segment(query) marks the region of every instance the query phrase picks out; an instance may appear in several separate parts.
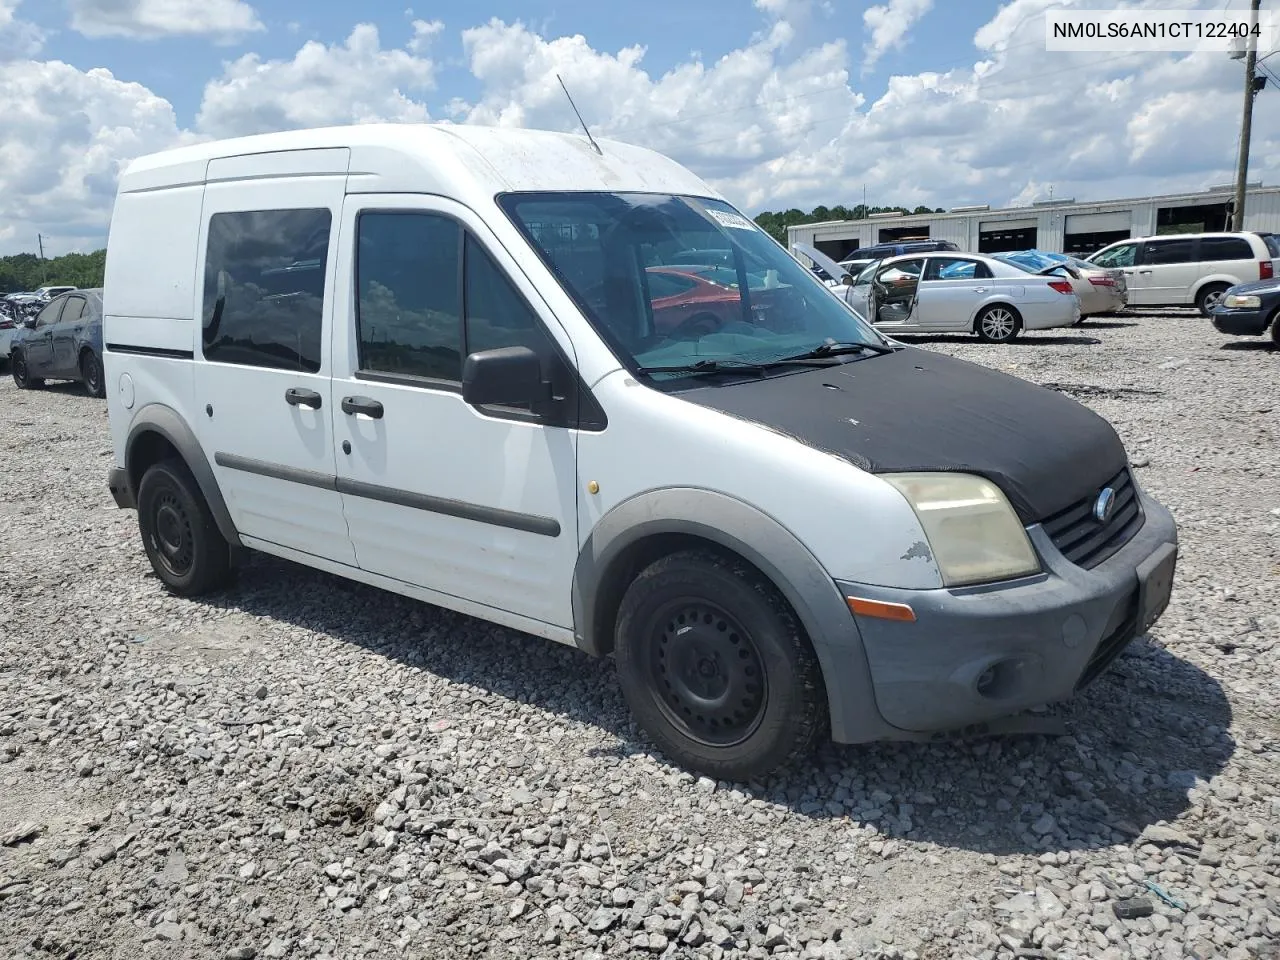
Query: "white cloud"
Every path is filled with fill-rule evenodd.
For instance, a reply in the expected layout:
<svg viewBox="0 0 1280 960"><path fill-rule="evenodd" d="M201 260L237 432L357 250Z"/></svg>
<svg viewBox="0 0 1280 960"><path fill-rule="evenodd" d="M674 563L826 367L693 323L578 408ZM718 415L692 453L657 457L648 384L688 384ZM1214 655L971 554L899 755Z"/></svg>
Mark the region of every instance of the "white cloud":
<svg viewBox="0 0 1280 960"><path fill-rule="evenodd" d="M357 25L343 44L329 46L312 40L302 46L292 60L264 60L251 53L225 65L223 75L206 84L196 123L199 132L222 138L292 128L378 121L422 122L430 118L426 104L409 96L413 92L423 93L435 88L434 62L403 49L382 49L377 28L370 24ZM439 31L435 25L416 22L413 42L419 50L426 39Z"/></svg>
<svg viewBox="0 0 1280 960"><path fill-rule="evenodd" d="M0 103L7 104L0 147L0 221L12 228L5 249L33 250L37 231L46 235L46 252L59 253L76 248L101 246L120 169L131 157L189 140L178 128L171 104L139 84L123 82L102 68L83 72L65 63L25 61L7 64L0 72Z"/></svg>
<svg viewBox="0 0 1280 960"><path fill-rule="evenodd" d="M252 6L242 0L69 0L72 28L88 37L123 37L135 39L151 39L182 35L209 35L224 39L265 29Z"/></svg>
<svg viewBox="0 0 1280 960"><path fill-rule="evenodd" d="M134 155L198 136L223 136L290 127L373 120L421 121L433 110L456 121L577 131L579 126L554 76L561 73L592 131L658 149L693 168L747 211L859 203L865 183L869 202L940 206L985 202L998 206L1048 195L1101 199L1201 188L1231 179L1235 160L1241 65L1220 55L1046 54L1043 48L1043 0L1011 0L973 35L967 64L892 77L883 91L870 96L850 74L858 55L842 41L803 43L782 0L758 0L765 28L744 47L712 61L695 56L662 72L647 70L644 46L598 51L582 36L544 36L526 25L495 20L462 32L463 55L480 93L470 100L432 100L437 68L422 46L443 34L438 24L419 20L404 48L383 48L372 25L357 26L343 44L305 43L292 58L239 57L208 83L192 130L179 129L171 105L148 90L99 71L82 72L64 64L19 61L0 70L0 100L8 110L0 134L0 251L29 249L36 231L53 237L54 249L100 244L118 168ZM1268 88L1255 111L1251 179L1280 180L1280 112L1267 107ZM0 0L0 9L14 22L12 0ZM1155 8L1187 0L1147 0Z"/></svg>
<svg viewBox="0 0 1280 960"><path fill-rule="evenodd" d="M42 49L46 34L33 23L18 18L15 13L23 0L0 0L0 62L34 56Z"/></svg>
<svg viewBox="0 0 1280 960"><path fill-rule="evenodd" d="M933 0L891 0L886 4L872 6L863 12L864 25L871 38L864 48L863 72L868 72L887 51L902 47L911 28L933 8Z"/></svg>

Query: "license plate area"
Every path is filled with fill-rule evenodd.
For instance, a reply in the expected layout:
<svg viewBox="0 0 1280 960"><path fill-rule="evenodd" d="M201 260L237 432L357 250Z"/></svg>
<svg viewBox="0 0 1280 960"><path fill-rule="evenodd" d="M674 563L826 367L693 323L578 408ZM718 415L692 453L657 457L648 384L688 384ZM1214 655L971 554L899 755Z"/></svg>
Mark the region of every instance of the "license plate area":
<svg viewBox="0 0 1280 960"><path fill-rule="evenodd" d="M1177 547L1173 544L1164 544L1159 550L1138 565L1137 570L1139 584L1138 599L1139 614L1138 631L1143 632L1150 628L1164 612L1170 601L1177 560Z"/></svg>

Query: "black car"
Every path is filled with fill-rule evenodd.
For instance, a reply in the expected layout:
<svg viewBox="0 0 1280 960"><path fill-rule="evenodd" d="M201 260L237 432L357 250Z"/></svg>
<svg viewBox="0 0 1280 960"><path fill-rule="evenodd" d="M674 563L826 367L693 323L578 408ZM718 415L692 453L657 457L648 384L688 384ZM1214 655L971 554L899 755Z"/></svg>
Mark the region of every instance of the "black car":
<svg viewBox="0 0 1280 960"><path fill-rule="evenodd" d="M94 397L105 397L105 385L103 372L102 289L83 289L62 295L52 300L14 332L10 355L10 367L15 384L21 389L40 388L47 379L80 380Z"/></svg>
<svg viewBox="0 0 1280 960"><path fill-rule="evenodd" d="M1230 335L1258 336L1266 333L1269 327L1272 340L1280 346L1280 277L1235 285L1227 289L1220 300L1208 313L1214 326L1219 332Z"/></svg>
<svg viewBox="0 0 1280 960"><path fill-rule="evenodd" d="M848 254L846 259L854 258L867 260L882 259L903 254L940 251L960 251L958 245L953 242L944 240L916 240L876 244L878 245L857 249Z"/></svg>

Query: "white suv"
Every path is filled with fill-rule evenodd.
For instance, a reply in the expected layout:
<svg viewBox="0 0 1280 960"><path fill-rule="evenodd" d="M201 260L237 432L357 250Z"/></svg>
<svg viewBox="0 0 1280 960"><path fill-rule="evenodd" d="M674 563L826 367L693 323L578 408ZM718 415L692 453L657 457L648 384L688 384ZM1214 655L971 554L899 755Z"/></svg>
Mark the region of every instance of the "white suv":
<svg viewBox="0 0 1280 960"><path fill-rule="evenodd" d="M1102 267L1120 269L1126 275L1129 306L1175 306L1194 305L1207 317L1229 287L1242 283L1269 279L1280 274L1280 237L1269 233L1249 232L1166 235L1122 241L1109 245L1085 259Z"/></svg>
<svg viewBox="0 0 1280 960"><path fill-rule="evenodd" d="M712 776L736 780L765 775L827 735L839 742L921 738L1074 696L1166 609L1178 543L1172 515L1142 490L1111 424L1070 398L984 366L889 342L706 183L664 156L633 146L541 131L399 123L291 132L195 145L135 161L121 177L105 259L105 368L115 461L107 481L118 505L137 509L142 544L159 579L177 595L194 596L224 586L247 547L614 659L623 692L641 725L670 757Z"/></svg>

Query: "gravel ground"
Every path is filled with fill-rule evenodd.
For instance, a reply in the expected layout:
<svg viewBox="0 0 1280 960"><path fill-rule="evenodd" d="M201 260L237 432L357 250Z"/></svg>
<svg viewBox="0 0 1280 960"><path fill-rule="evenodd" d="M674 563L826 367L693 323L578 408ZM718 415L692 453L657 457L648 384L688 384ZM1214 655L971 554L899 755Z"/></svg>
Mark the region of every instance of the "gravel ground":
<svg viewBox="0 0 1280 960"><path fill-rule="evenodd" d="M149 571L131 512L115 510L104 484L110 455L105 407L72 384L26 394L0 385L3 575L0 579L0 957L108 958L595 957L985 958L1280 958L1280 748L1277 589L1280 578L1280 352L1254 342L1230 343L1193 314L1142 312L993 348L959 336L923 344L1068 391L1116 423L1148 489L1176 513L1183 549L1172 605L1163 620L1078 701L1054 711L1066 733L927 745L825 748L813 764L778 782L739 787L689 776L649 751L631 724L607 662L268 557L254 556L233 590L201 603L170 598ZM1154 912L1121 920L1115 904L1136 897Z"/></svg>

